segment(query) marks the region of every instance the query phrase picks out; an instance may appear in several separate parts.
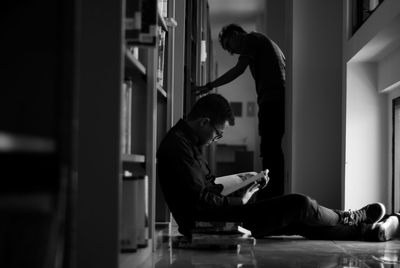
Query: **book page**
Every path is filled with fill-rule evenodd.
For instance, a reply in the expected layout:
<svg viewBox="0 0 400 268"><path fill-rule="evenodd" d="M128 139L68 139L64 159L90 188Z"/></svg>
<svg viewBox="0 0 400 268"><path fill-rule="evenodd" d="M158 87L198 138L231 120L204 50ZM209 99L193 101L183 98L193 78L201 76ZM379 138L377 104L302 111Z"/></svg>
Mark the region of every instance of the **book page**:
<svg viewBox="0 0 400 268"><path fill-rule="evenodd" d="M245 172L243 173L235 174L219 177L216 178L214 182L217 184L222 184L224 187L224 189L233 187L233 186L241 183L245 180L246 180L246 175L244 174L249 174L247 176L251 177L258 173L254 172Z"/></svg>
<svg viewBox="0 0 400 268"><path fill-rule="evenodd" d="M248 185L253 182L263 178L268 182L268 176L265 175L268 173L268 170L264 171L259 172L261 173L252 172L248 172L230 175L216 178L215 181L216 184L222 184L224 187L221 193L221 194L225 196L247 185Z"/></svg>

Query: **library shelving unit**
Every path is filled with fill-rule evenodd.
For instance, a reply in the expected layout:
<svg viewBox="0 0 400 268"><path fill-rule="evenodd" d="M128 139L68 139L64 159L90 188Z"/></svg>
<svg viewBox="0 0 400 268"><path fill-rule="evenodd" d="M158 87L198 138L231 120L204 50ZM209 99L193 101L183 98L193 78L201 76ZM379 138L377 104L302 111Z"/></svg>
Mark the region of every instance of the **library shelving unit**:
<svg viewBox="0 0 400 268"><path fill-rule="evenodd" d="M4 28L0 53L2 61L0 104L0 158L1 162L0 203L0 267L57 267L54 263L62 264L65 257L64 249L67 205L70 195L72 160L71 132L73 93L71 89L72 62L68 55L72 52L73 28L69 15L74 5L65 1L49 1L45 0L27 3L10 2L3 7L2 24ZM32 28L27 31L27 25Z"/></svg>
<svg viewBox="0 0 400 268"><path fill-rule="evenodd" d="M200 15L208 11L206 0L200 1L201 5L192 0L179 2L179 7L175 7L175 0L161 1L138 1L126 0L102 2L84 0L78 4L76 58L78 99L77 134L77 186L75 240L75 261L78 267L136 267L157 247L156 222L169 223L169 213L157 184L156 163L156 149L169 128L183 115L183 100L191 89L184 86L184 72L174 70L183 70L186 32L182 29L187 26L184 18L188 16L185 7L196 4L196 19L208 18ZM192 63L191 71L207 63L200 61L200 54L201 36L197 37L192 46L199 54L198 60ZM141 13L141 24L132 14ZM201 26L201 33L205 36Z"/></svg>
<svg viewBox="0 0 400 268"><path fill-rule="evenodd" d="M210 15L208 1L204 1L188 0L186 6L185 29L185 33L186 37L185 42L185 65L184 88L192 88L196 85L203 85L214 78L214 64L212 44L210 20L209 13ZM208 161L212 172L215 172L215 143L210 146L208 146L204 152L204 156ZM186 91L184 97L184 114L187 114L197 98L191 91Z"/></svg>
<svg viewBox="0 0 400 268"><path fill-rule="evenodd" d="M83 2L80 7L79 50L80 73L79 86L80 90L79 109L79 151L77 219L77 262L79 267L123 267L136 265L156 248L155 230L156 212L156 151L158 143L171 123L173 87L172 68L170 57L173 57L172 48L173 28L176 24L173 17L168 14L174 14L174 0L164 1L141 1L121 0L102 4L98 3ZM160 4L168 9L167 15L159 8ZM141 13L142 21L138 23L137 13Z"/></svg>
<svg viewBox="0 0 400 268"><path fill-rule="evenodd" d="M156 221L169 221L168 212L156 186L156 148L166 132L183 114L183 101L190 90L184 86L184 68L189 62L185 60L185 48L187 7L197 3L192 0L181 1L175 10L175 1L139 0L99 1L53 1L45 0L26 3L15 1L6 5L2 20L6 25L1 44L3 70L0 103L0 156L2 163L0 190L0 267L135 267L141 258L156 248L155 229ZM128 23L126 13L128 5L151 12L154 23L150 38L139 39L138 43L127 41ZM140 210L140 216L145 222L143 236L136 239L136 249L124 240L125 220L131 220L135 229L137 217L129 217L124 211L130 202ZM169 7L166 15L159 11L158 4ZM190 70L194 70L203 64L196 60ZM144 29L142 24L139 28L134 19L134 29ZM201 45L201 39L197 39L197 47ZM129 253L122 253L121 249L128 249ZM198 12L206 12L199 6Z"/></svg>

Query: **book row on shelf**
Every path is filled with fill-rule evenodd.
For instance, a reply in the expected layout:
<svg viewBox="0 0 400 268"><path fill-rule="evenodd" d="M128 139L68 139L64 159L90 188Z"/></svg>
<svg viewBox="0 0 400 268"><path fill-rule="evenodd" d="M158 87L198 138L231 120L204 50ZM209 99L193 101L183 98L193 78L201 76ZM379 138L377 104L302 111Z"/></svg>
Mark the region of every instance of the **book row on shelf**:
<svg viewBox="0 0 400 268"><path fill-rule="evenodd" d="M124 24L125 24L125 34L126 42L131 45L138 44L148 46L154 46L156 42L157 32L157 20L159 20L161 25L163 25L164 30L166 30L165 18L167 18L168 14L168 0L158 0L156 1L127 1Z"/></svg>
<svg viewBox="0 0 400 268"><path fill-rule="evenodd" d="M166 46L165 48L166 42L166 32L160 27L158 27L158 47L159 51L158 56L157 77L157 84L162 88L165 90L164 83L164 70L165 60L165 56Z"/></svg>
<svg viewBox="0 0 400 268"><path fill-rule="evenodd" d="M164 90L166 90L166 87L164 85L164 76L166 52L166 42L167 28L164 26L165 27L158 26L158 49L159 51L158 56L157 77L157 84ZM161 21L167 19L168 15L168 0L158 0L158 7ZM165 23L162 23L163 26Z"/></svg>
<svg viewBox="0 0 400 268"><path fill-rule="evenodd" d="M120 233L120 244L121 252L135 252L138 248L142 248L148 245L149 222L148 217L148 177L143 174L140 175L132 173L128 171L124 171L122 193L122 217Z"/></svg>
<svg viewBox="0 0 400 268"><path fill-rule="evenodd" d="M168 11L168 0L157 0L158 8L159 12L163 18L167 17Z"/></svg>
<svg viewBox="0 0 400 268"><path fill-rule="evenodd" d="M123 82L122 93L122 103L121 126L121 140L122 138L121 147L121 153L127 155L131 154L131 139L132 105L132 84L133 84L132 80L128 79Z"/></svg>
<svg viewBox="0 0 400 268"><path fill-rule="evenodd" d="M157 28L158 34L157 38L158 42L157 43L158 49L157 70L156 77L157 85L163 89L165 90L164 81L165 64L167 63L165 62L166 56L166 37L167 33L162 27L158 26ZM136 60L140 61L140 57L139 55L140 51L139 46L127 44L127 49L131 56L132 55Z"/></svg>

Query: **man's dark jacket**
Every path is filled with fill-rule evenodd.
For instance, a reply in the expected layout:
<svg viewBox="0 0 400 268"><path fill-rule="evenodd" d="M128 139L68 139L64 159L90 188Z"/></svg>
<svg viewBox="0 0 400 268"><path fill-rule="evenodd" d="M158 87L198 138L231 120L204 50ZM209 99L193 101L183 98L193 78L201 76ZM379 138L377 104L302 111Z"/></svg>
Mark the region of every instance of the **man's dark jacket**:
<svg viewBox="0 0 400 268"><path fill-rule="evenodd" d="M214 183L215 177L211 174L206 161L203 158L201 149L198 145L198 139L196 135L186 122L181 119L167 134L160 144L157 153L157 171L160 184L165 198L169 208L179 227L179 232L183 234L190 234L190 230L194 227L194 222L199 214L210 210L243 204L240 197L228 197L220 195L223 186Z"/></svg>

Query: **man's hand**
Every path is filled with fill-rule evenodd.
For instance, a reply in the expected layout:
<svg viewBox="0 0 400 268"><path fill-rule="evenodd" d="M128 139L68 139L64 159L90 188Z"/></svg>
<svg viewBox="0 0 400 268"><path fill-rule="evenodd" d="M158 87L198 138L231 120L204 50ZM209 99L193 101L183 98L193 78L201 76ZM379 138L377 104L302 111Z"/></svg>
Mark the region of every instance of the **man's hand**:
<svg viewBox="0 0 400 268"><path fill-rule="evenodd" d="M259 190L259 186L261 186L257 183L254 183L251 187L247 189L247 190L244 194L242 198L243 205L244 204L245 204L250 200L254 193L258 191Z"/></svg>
<svg viewBox="0 0 400 268"><path fill-rule="evenodd" d="M204 94L210 91L211 89L209 85L207 84L203 86L195 86L193 89L194 93L195 91L196 96Z"/></svg>

